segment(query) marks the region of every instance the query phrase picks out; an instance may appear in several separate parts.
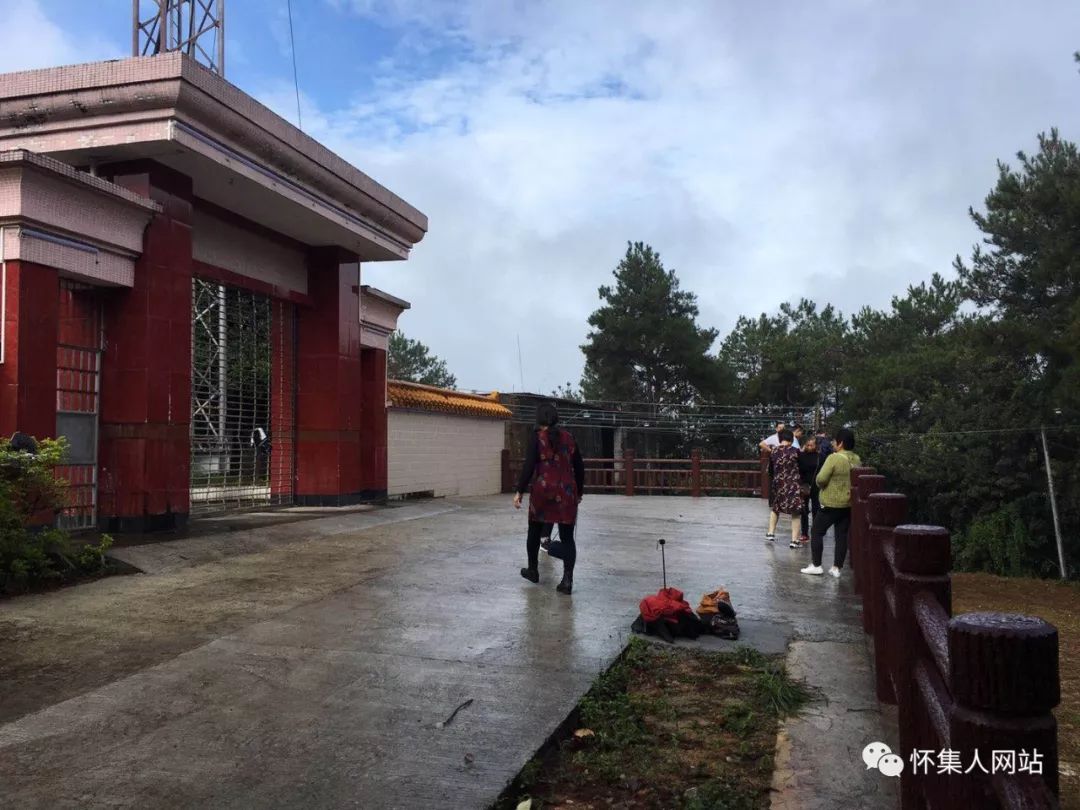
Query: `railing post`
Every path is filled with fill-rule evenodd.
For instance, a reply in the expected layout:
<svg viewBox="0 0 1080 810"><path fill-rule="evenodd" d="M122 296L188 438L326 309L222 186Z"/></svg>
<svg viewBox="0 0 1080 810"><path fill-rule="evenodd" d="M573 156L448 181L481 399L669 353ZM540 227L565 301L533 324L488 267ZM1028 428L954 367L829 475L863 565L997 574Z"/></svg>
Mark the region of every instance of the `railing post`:
<svg viewBox="0 0 1080 810"><path fill-rule="evenodd" d="M693 449L691 455L691 495L696 498L701 496L701 449Z"/></svg>
<svg viewBox="0 0 1080 810"><path fill-rule="evenodd" d="M863 607L864 627L873 637L876 689L878 699L884 703L896 703L888 668L889 641L885 623L885 591L886 581L884 567L886 563L885 546L892 542L893 529L905 521L907 513L907 497L901 494L877 492L870 495L866 502L868 525L865 547L864 568ZM860 487L866 487L875 477L866 476L860 479Z"/></svg>
<svg viewBox="0 0 1080 810"><path fill-rule="evenodd" d="M875 471L872 467L862 466L853 468L850 473L851 511L848 541L849 547L848 551L853 575L853 586L856 593L862 593L865 575L862 569L862 551L864 544L863 537L866 527L865 504L860 500L859 479L865 476L873 475Z"/></svg>
<svg viewBox="0 0 1080 810"><path fill-rule="evenodd" d="M514 485L512 478L512 472L510 466L510 450L505 448L501 450L500 458L501 470L501 492L505 494L512 492Z"/></svg>
<svg viewBox="0 0 1080 810"><path fill-rule="evenodd" d="M859 475L852 474L852 508L851 527L849 531L849 554L851 567L854 573L854 586L855 592L862 595L865 604L870 576L867 569L869 561L868 548L869 527L870 523L868 498L873 494L885 491L886 477L863 471L871 468L855 468L860 471ZM869 618L864 609L863 620L864 631L870 632ZM850 544L850 537L854 531L858 536L854 544Z"/></svg>
<svg viewBox="0 0 1080 810"><path fill-rule="evenodd" d="M769 452L762 450L760 453L759 462L760 460L760 479L761 497L768 501L770 497L770 480L768 472L770 456Z"/></svg>
<svg viewBox="0 0 1080 810"><path fill-rule="evenodd" d="M950 687L954 702L950 723L951 747L970 763L977 753L981 764L991 771L993 751L1037 752L1041 759L1042 778L1053 793L1058 795L1059 783L1056 723L1052 711L1060 701L1058 633L1054 626L1038 618L1014 614L990 613L971 613L952 618L948 628ZM965 806L981 806L982 790L989 790L989 780L977 785L963 779Z"/></svg>
<svg viewBox="0 0 1080 810"><path fill-rule="evenodd" d="M634 496L634 471L635 451L632 449L626 449L623 456L625 480L625 496Z"/></svg>
<svg viewBox="0 0 1080 810"><path fill-rule="evenodd" d="M915 664L928 657L914 610L914 597L921 591L929 591L942 606L947 614L951 616L950 539L948 531L940 526L898 525L892 533L892 554L896 568L892 586L886 590L886 599L883 605L886 612L888 666L897 699L900 755L909 764L911 753L916 747L928 747L919 732L926 723L920 715L921 703L918 697L914 674ZM901 784L901 806L905 809L918 807L919 778L909 766L904 768Z"/></svg>

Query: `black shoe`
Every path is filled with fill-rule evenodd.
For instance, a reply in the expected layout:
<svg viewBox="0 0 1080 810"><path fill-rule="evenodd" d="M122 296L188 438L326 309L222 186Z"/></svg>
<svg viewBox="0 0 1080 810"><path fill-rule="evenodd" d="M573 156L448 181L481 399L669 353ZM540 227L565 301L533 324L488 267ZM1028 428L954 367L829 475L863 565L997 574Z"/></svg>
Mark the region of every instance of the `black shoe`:
<svg viewBox="0 0 1080 810"><path fill-rule="evenodd" d="M532 569L525 567L520 569L521 576L529 580L534 583L539 583L539 573L537 569Z"/></svg>
<svg viewBox="0 0 1080 810"><path fill-rule="evenodd" d="M568 577L564 576L561 582L556 586L556 590L561 593L568 595L570 595L572 591L572 579Z"/></svg>

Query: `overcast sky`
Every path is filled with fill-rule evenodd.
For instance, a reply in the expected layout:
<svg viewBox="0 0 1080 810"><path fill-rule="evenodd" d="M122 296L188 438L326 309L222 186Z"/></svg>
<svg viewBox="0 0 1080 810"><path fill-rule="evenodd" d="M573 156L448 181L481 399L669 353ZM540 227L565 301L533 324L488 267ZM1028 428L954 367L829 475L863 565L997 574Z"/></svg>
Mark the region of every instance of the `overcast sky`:
<svg viewBox="0 0 1080 810"><path fill-rule="evenodd" d="M400 325L447 360L463 388L520 390L517 339L520 334L525 389L543 391L580 376L586 321L629 239L650 242L700 300L702 324L728 330L740 314L754 315L804 295L850 312L866 304L877 306L938 270L949 275L951 259L978 240L966 207L980 204L996 179L995 161L1034 147L1036 133L1057 125L1067 139L1080 140L1080 79L1071 54L1080 47L1080 2L1042 2L734 2L438 0L292 0L304 129L429 215L430 232L407 263L364 266L365 280L414 303ZM6 26L0 71L123 56L131 46L129 0L4 0ZM296 122L285 0L228 0L227 78Z"/></svg>

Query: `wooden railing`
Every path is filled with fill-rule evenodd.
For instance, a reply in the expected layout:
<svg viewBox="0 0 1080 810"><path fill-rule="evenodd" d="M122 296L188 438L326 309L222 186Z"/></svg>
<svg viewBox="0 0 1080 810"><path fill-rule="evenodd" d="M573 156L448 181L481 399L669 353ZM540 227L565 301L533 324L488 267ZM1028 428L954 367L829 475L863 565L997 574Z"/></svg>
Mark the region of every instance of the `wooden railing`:
<svg viewBox="0 0 1080 810"><path fill-rule="evenodd" d="M689 459L665 459L637 458L633 450L627 450L622 459L606 458L585 458L585 492L636 495L731 495L758 496L763 494L763 478L761 461L757 459L704 459L698 450L693 451ZM512 492L524 459L511 458L507 449L502 453L502 492Z"/></svg>
<svg viewBox="0 0 1080 810"><path fill-rule="evenodd" d="M950 532L938 526L906 525L907 501L905 495L885 492L885 479L866 466L852 470L853 501L850 546L855 589L862 596L864 629L873 636L878 700L898 706L900 755L905 765L901 778L902 808L1051 808L1057 806L1058 758L1056 723L1052 711L1060 699L1057 629L1042 619L1013 614L975 613L951 617ZM960 773L949 767L943 773L940 753L958 752L949 760L960 763ZM997 757L994 752L1006 752L1003 767ZM1014 764L1009 767L1008 752L1013 752ZM918 752L933 752L933 760Z"/></svg>

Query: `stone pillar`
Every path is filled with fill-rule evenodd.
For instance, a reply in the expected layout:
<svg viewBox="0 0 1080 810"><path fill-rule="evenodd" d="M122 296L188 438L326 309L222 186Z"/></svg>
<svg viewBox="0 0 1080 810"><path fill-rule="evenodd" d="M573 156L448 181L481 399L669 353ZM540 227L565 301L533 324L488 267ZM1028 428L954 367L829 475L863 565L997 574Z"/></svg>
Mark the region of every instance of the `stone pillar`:
<svg viewBox="0 0 1080 810"><path fill-rule="evenodd" d="M13 259L6 263L6 308L4 314L5 361L0 365L0 435L7 437L18 430L38 438L56 437L58 303L59 299L59 279L55 269Z"/></svg>
<svg viewBox="0 0 1080 810"><path fill-rule="evenodd" d="M1060 701L1058 633L1055 627L1041 619L1017 614L971 613L953 618L948 625L949 679L954 703L950 723L951 747L962 752L964 758L969 761L977 752L982 766L992 771L993 751L1025 752L1030 766L1033 756L1038 757L1038 771L1052 793L1057 794L1059 787L1057 729L1052 711ZM957 780L954 787L961 792L953 797L963 803L954 806L976 806L982 796L981 791L972 790L971 780Z"/></svg>
<svg viewBox="0 0 1080 810"><path fill-rule="evenodd" d="M298 309L297 380L297 478L296 501L299 505L322 506L340 506L362 501L361 427L363 395L359 285L360 271L358 258L336 248L322 248L310 252L308 294L314 306Z"/></svg>
<svg viewBox="0 0 1080 810"><path fill-rule="evenodd" d="M863 595L864 615L864 627L873 635L874 660L877 696L880 701L892 704L896 702L889 670L889 639L886 624L886 587L891 587L892 581L886 570L886 546L892 543L893 529L905 521L907 513L907 497L901 494L891 493L876 493L869 496L867 506L869 524L865 547L865 575ZM860 480L864 484L868 479L864 478Z"/></svg>
<svg viewBox="0 0 1080 810"><path fill-rule="evenodd" d="M624 464L623 464L625 445L625 429L620 427L614 429L613 444L613 450L612 479L610 483L616 487L624 483Z"/></svg>
<svg viewBox="0 0 1080 810"><path fill-rule="evenodd" d="M848 542L848 549L849 563L853 576L853 588L858 595L863 592L862 552L864 544L863 538L866 528L865 504L860 501L858 481L861 477L875 474L874 468L869 467L856 467L850 471L851 512Z"/></svg>
<svg viewBox="0 0 1080 810"><path fill-rule="evenodd" d="M164 210L153 218L144 236L144 252L136 262L133 288L111 291L103 296L106 345L102 358L100 426L99 523L106 531L149 531L184 526L189 514L192 296L192 184L190 178L152 161L103 167L101 173L122 186L159 202Z"/></svg>
<svg viewBox="0 0 1080 810"><path fill-rule="evenodd" d="M930 669L937 667L927 645L934 643L943 643L943 639L926 639L916 617L915 596L926 591L940 606L945 616L951 615L950 536L946 529L934 526L900 525L892 532L895 575L891 589L896 611L887 617L886 626L888 655L887 662L896 689L900 754L907 764L914 749L940 750L940 739L928 728L930 707L924 707L916 677L918 668ZM943 788L942 778L935 774L919 775L907 766L901 776L901 807L919 807L918 796L926 792L933 793ZM884 610L890 611L887 599Z"/></svg>
<svg viewBox="0 0 1080 810"><path fill-rule="evenodd" d="M852 499L852 519L849 539L855 536L857 523L858 541L849 543L850 566L854 576L855 592L861 594L864 607L862 619L864 632L872 632L869 612L866 608L868 600L876 597L868 591L870 556L868 548L869 540L870 516L868 499L875 493L884 492L886 481L884 476L872 474L862 474L856 477L853 470L851 495Z"/></svg>

